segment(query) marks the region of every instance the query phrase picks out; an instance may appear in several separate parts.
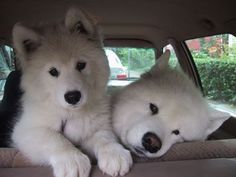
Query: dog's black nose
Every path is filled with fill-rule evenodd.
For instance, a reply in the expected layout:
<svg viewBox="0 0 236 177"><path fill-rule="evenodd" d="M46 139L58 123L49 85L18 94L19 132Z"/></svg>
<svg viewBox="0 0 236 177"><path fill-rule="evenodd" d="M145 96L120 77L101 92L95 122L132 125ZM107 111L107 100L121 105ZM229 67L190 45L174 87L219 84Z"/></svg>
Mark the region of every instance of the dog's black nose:
<svg viewBox="0 0 236 177"><path fill-rule="evenodd" d="M81 97L81 92L79 91L71 91L67 92L64 96L64 97L67 103L72 104L70 105L74 105L80 101Z"/></svg>
<svg viewBox="0 0 236 177"><path fill-rule="evenodd" d="M150 132L146 132L148 133L145 133L142 139L142 144L145 149L146 150L151 153L156 153L159 149L160 151L160 149L162 145L160 138L154 133Z"/></svg>

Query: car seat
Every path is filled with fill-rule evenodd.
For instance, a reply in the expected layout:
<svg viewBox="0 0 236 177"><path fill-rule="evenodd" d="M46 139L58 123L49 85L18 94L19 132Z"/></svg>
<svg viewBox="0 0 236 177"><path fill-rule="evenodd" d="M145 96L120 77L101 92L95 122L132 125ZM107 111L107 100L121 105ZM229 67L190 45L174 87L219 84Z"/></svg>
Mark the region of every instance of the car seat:
<svg viewBox="0 0 236 177"><path fill-rule="evenodd" d="M3 98L0 105L0 147L8 147L10 144L10 136L15 120L16 115L20 113L20 99L23 93L20 88L20 84L21 72L19 71L12 71L8 76L5 84Z"/></svg>

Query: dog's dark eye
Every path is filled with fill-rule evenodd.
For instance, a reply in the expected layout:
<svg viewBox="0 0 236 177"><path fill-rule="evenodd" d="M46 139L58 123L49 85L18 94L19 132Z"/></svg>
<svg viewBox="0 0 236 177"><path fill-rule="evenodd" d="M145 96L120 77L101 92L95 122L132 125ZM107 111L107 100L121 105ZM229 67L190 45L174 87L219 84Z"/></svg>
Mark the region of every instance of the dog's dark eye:
<svg viewBox="0 0 236 177"><path fill-rule="evenodd" d="M159 111L158 107L152 103L150 103L149 106L150 109L152 114L153 115L157 114Z"/></svg>
<svg viewBox="0 0 236 177"><path fill-rule="evenodd" d="M76 69L81 72L84 68L85 70L86 64L85 62L84 62L78 62L76 66Z"/></svg>
<svg viewBox="0 0 236 177"><path fill-rule="evenodd" d="M172 134L179 135L180 134L179 130L175 129L177 130L173 130L172 133Z"/></svg>
<svg viewBox="0 0 236 177"><path fill-rule="evenodd" d="M50 68L49 72L51 76L56 77L60 76L59 75L59 71L54 67L53 67L51 68Z"/></svg>

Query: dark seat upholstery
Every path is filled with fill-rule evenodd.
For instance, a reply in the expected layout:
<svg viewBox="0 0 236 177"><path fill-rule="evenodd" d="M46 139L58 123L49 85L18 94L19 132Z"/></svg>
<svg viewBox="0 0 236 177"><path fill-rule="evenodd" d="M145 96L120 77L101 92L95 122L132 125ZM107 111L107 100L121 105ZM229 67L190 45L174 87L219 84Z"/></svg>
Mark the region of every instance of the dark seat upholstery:
<svg viewBox="0 0 236 177"><path fill-rule="evenodd" d="M20 100L22 93L21 89L20 88L21 72L19 71L12 71L9 75L6 81L6 83L4 89L4 93L2 101L0 105L0 147L8 147L10 143L10 136L12 128L14 124L16 115L19 113L20 109Z"/></svg>

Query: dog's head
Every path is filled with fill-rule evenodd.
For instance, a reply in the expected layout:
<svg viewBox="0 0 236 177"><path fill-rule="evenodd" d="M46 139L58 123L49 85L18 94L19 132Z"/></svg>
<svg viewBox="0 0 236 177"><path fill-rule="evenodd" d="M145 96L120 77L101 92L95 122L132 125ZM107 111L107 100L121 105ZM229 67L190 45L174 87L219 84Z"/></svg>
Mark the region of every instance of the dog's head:
<svg viewBox="0 0 236 177"><path fill-rule="evenodd" d="M23 73L21 85L26 94L29 94L31 98L37 101L44 100L44 101L50 100L55 103L66 108L77 108L94 100L104 96L109 75L109 68L107 59L104 51L102 48L102 39L97 26L88 14L77 8L71 8L68 11L63 22L56 24L49 24L31 27L18 23L13 27L13 41L16 52L20 62Z"/></svg>
<svg viewBox="0 0 236 177"><path fill-rule="evenodd" d="M182 72L168 66L170 52L166 51L158 60L156 65L147 73L143 75L141 79L124 88L121 92L114 96L113 103L113 126L116 133L120 138L123 143L135 153L141 156L154 157L158 157L164 154L174 143L178 142L198 140L202 140L206 139L208 135L217 129L229 116L228 114L217 111L209 107L199 91L188 77Z"/></svg>

